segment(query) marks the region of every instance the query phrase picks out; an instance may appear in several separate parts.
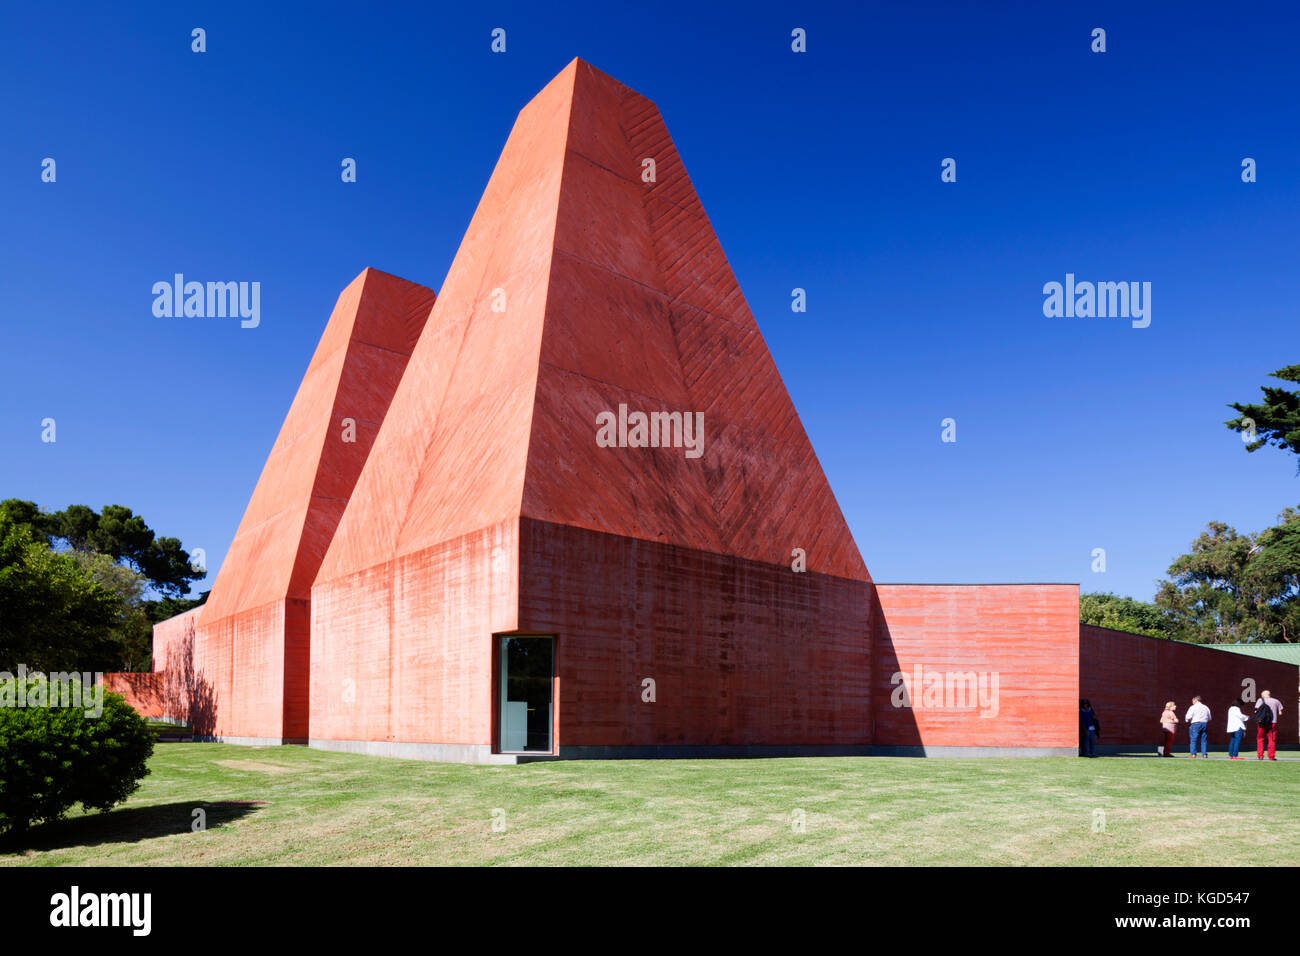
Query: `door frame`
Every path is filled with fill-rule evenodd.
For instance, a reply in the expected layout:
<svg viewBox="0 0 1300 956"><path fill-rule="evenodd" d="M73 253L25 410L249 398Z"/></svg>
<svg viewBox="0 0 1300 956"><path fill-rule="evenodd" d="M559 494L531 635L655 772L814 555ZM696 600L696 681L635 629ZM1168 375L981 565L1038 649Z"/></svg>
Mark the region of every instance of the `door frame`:
<svg viewBox="0 0 1300 956"><path fill-rule="evenodd" d="M491 690L490 713L491 753L551 756L558 755L559 747L560 685L560 641L557 633L546 631L515 631L492 633L491 662ZM502 669L501 652L504 639L521 637L549 638L552 643L551 707L550 750L505 751L501 745L501 720L502 692L501 681Z"/></svg>

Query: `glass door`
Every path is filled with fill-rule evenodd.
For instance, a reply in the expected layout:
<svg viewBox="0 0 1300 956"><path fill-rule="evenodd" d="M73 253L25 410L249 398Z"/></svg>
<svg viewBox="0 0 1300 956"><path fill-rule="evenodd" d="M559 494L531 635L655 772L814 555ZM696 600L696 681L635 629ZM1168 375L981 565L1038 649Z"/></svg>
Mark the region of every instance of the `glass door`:
<svg viewBox="0 0 1300 956"><path fill-rule="evenodd" d="M500 734L499 747L502 752L551 752L552 748L554 664L554 641L553 637L508 636L499 638L498 654L500 663L500 696L498 722Z"/></svg>

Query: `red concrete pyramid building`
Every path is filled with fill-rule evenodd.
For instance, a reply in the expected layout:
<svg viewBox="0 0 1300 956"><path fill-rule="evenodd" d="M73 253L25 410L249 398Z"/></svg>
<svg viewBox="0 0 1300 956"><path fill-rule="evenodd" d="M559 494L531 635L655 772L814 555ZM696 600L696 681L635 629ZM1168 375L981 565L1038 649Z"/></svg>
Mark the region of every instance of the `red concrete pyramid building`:
<svg viewBox="0 0 1300 956"><path fill-rule="evenodd" d="M499 634L554 634L553 666L560 682L550 737L565 748L868 743L869 576L788 395L656 108L650 101L576 59L521 112L439 295L313 588L311 740L318 742L429 744L459 756L492 750ZM634 445L636 413L670 415L665 447L601 447L597 422L622 410ZM795 548L805 553L806 571L793 571ZM655 702L642 701L644 680L653 680Z"/></svg>
<svg viewBox="0 0 1300 956"><path fill-rule="evenodd" d="M319 748L494 763L569 757L771 754L1062 755L1076 752L1078 696L1092 696L1114 746L1152 741L1141 683L1158 671L1159 686L1145 700L1237 695L1247 680L1295 693L1295 667L1078 625L1077 584L877 585L870 577L765 344L655 105L576 59L521 111L436 301L428 289L368 269L343 292L205 606L155 628L155 665L188 694L188 714L200 735L243 742L307 740ZM159 675L110 675L144 709L167 697ZM355 442L344 441L345 419L355 420Z"/></svg>

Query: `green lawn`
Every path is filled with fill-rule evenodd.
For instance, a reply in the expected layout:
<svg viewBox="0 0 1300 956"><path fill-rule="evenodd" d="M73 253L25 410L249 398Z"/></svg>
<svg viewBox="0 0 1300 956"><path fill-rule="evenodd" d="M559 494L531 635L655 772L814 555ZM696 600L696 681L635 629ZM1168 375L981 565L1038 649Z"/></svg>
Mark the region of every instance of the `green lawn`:
<svg viewBox="0 0 1300 956"><path fill-rule="evenodd" d="M329 753L301 748L176 743L158 745L150 774L134 798L108 814L78 815L30 834L24 847L0 846L0 864L106 864L318 865L339 864L898 864L1197 865L1294 864L1300 857L1299 762L1206 761L1117 758L971 759L844 758L556 762L497 767L475 767ZM207 830L192 831L195 808L205 809ZM795 811L803 811L804 833L795 831Z"/></svg>

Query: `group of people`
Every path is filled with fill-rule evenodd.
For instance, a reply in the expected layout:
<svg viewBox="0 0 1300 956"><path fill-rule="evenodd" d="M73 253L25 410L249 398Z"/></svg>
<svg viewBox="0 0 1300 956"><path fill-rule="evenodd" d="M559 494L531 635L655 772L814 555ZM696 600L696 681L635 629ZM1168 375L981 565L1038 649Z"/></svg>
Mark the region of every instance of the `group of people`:
<svg viewBox="0 0 1300 956"><path fill-rule="evenodd" d="M1268 690L1263 690L1253 714L1257 729L1257 755L1259 759L1276 760L1276 739L1277 727L1283 708L1280 700L1274 698ZM1189 727L1189 757L1208 759L1208 729L1212 714L1210 708L1196 695L1184 717ZM1095 746L1101 734L1101 726L1090 700L1081 698L1079 718L1080 741L1079 756L1096 757ZM1240 760L1240 746L1246 731L1246 722L1253 717L1246 712L1247 704L1239 697L1228 707L1227 730L1229 740L1228 759ZM1176 702L1168 700L1160 720L1163 735L1161 757L1173 757L1172 749L1179 719L1176 713Z"/></svg>
<svg viewBox="0 0 1300 956"><path fill-rule="evenodd" d="M1266 751L1268 760L1276 760L1276 739L1277 727L1283 708L1280 700L1274 698L1268 690L1263 690L1253 714L1257 729L1257 759L1264 760ZM1196 695L1184 717L1189 727L1189 757L1195 758L1199 756L1208 760L1208 726L1212 716L1210 708ZM1246 730L1246 722L1252 718L1246 713L1244 700L1238 698L1228 707L1227 730L1229 739L1228 759L1240 760L1240 746ZM1172 747L1178 722L1175 701L1168 701L1160 720L1164 737L1162 757L1172 757Z"/></svg>

